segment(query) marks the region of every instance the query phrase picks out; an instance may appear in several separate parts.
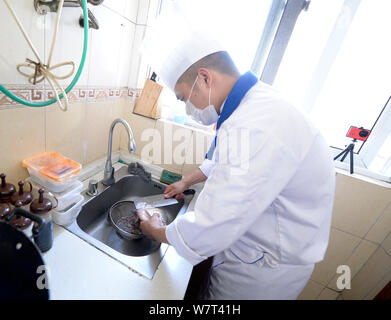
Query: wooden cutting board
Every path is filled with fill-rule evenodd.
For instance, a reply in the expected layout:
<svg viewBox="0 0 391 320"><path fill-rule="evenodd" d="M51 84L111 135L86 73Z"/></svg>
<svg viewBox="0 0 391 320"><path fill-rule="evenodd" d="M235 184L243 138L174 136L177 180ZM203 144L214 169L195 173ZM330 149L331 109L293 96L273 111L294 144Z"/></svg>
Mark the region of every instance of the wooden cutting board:
<svg viewBox="0 0 391 320"><path fill-rule="evenodd" d="M155 119L159 119L161 115L161 109L159 103L159 98L163 87L154 81L150 79L146 79L145 84L140 96L136 102L133 113L139 114L147 117Z"/></svg>

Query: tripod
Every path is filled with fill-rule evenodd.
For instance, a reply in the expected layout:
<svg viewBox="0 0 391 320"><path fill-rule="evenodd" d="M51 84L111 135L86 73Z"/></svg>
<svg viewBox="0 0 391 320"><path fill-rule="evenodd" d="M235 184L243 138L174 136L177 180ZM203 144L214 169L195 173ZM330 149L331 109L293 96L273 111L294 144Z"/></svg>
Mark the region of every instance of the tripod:
<svg viewBox="0 0 391 320"><path fill-rule="evenodd" d="M342 157L340 161L343 162L347 155L350 154L350 173L353 174L353 152L356 140L357 139L353 139L352 143L351 143L340 153L334 158L334 160L338 159L341 155Z"/></svg>

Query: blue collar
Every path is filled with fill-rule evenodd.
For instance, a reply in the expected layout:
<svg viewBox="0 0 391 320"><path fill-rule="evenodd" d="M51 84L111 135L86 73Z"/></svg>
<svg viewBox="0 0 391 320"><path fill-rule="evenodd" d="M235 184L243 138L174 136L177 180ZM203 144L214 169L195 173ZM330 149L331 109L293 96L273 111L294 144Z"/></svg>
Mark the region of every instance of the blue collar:
<svg viewBox="0 0 391 320"><path fill-rule="evenodd" d="M224 104L223 109L217 122L216 131L216 135L214 140L211 145L209 150L205 157L207 159L211 160L217 143L217 132L225 120L229 118L232 113L236 110L243 98L246 94L258 81L258 79L255 74L249 71L239 77L239 78L233 87Z"/></svg>

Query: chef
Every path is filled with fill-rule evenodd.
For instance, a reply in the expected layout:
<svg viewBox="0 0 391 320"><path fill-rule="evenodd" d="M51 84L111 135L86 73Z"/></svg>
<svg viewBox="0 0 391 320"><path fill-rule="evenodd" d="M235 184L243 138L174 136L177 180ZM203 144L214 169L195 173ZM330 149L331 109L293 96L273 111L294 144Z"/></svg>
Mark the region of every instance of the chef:
<svg viewBox="0 0 391 320"><path fill-rule="evenodd" d="M208 126L216 122L216 136L201 166L178 182L168 186L165 191L166 197L183 198L182 192L193 184L204 181L204 186L195 204L194 210L178 217L170 225L164 226L157 213L151 216L145 211L138 211L143 233L152 239L172 245L178 253L195 266L209 257L214 257L209 276L209 282L202 299L296 299L310 278L315 264L323 259L328 245L335 186L335 171L329 147L318 130L311 121L270 86L262 82L251 72L240 74L229 53L207 37L198 34L195 40L187 37L174 45L169 56L157 71L161 81L176 94L177 98L185 102L187 113L195 120Z"/></svg>

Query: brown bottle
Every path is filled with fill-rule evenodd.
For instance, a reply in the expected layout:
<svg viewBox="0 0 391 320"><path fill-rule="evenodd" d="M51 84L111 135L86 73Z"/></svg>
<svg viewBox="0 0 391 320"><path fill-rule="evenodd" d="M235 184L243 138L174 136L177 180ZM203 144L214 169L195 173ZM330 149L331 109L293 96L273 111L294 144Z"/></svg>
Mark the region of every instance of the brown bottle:
<svg viewBox="0 0 391 320"><path fill-rule="evenodd" d="M45 191L45 190L41 188L41 189L38 190L39 194L39 198L32 201L30 206L30 210L31 212L40 216L45 219L47 219L51 220L51 216L50 211L51 210L57 207L58 203L57 199L54 196L54 198L57 202L56 206L53 207L52 201L50 199L42 197Z"/></svg>
<svg viewBox="0 0 391 320"><path fill-rule="evenodd" d="M22 216L16 215L10 222L10 224L14 226L18 229L20 230L24 230L28 228L31 225L32 221L32 220ZM23 205L22 201L18 200L17 200L15 204L15 208L22 207Z"/></svg>
<svg viewBox="0 0 391 320"><path fill-rule="evenodd" d="M33 198L32 195L31 190L32 192L32 186L30 182L28 182L30 185L30 191L28 192L23 190L24 182L25 181L20 181L18 182L19 188L19 192L13 194L10 199L11 203L14 205L18 200L21 201L23 206L27 205L31 203Z"/></svg>
<svg viewBox="0 0 391 320"><path fill-rule="evenodd" d="M46 229L45 238L47 238L48 243L46 244L49 248L44 250L49 250L52 245L53 241L53 230L52 219L51 215L50 210L55 208L58 206L58 202L57 198L53 196L56 201L56 206L53 207L51 200L43 197L45 190L42 188L38 190L39 194L39 198L32 201L30 208L30 212L39 216L44 219L45 219L45 223L47 227ZM34 227L38 226L38 222L34 222Z"/></svg>
<svg viewBox="0 0 391 320"><path fill-rule="evenodd" d="M0 176L1 180L0 191L0 202L5 203L3 202L8 202L10 201L10 197L14 194L16 190L14 185L9 183L6 183L6 179L5 181L6 175L3 173L1 173Z"/></svg>
<svg viewBox="0 0 391 320"><path fill-rule="evenodd" d="M0 220L2 220L6 218L11 212L11 208L9 204L7 203L0 203Z"/></svg>

